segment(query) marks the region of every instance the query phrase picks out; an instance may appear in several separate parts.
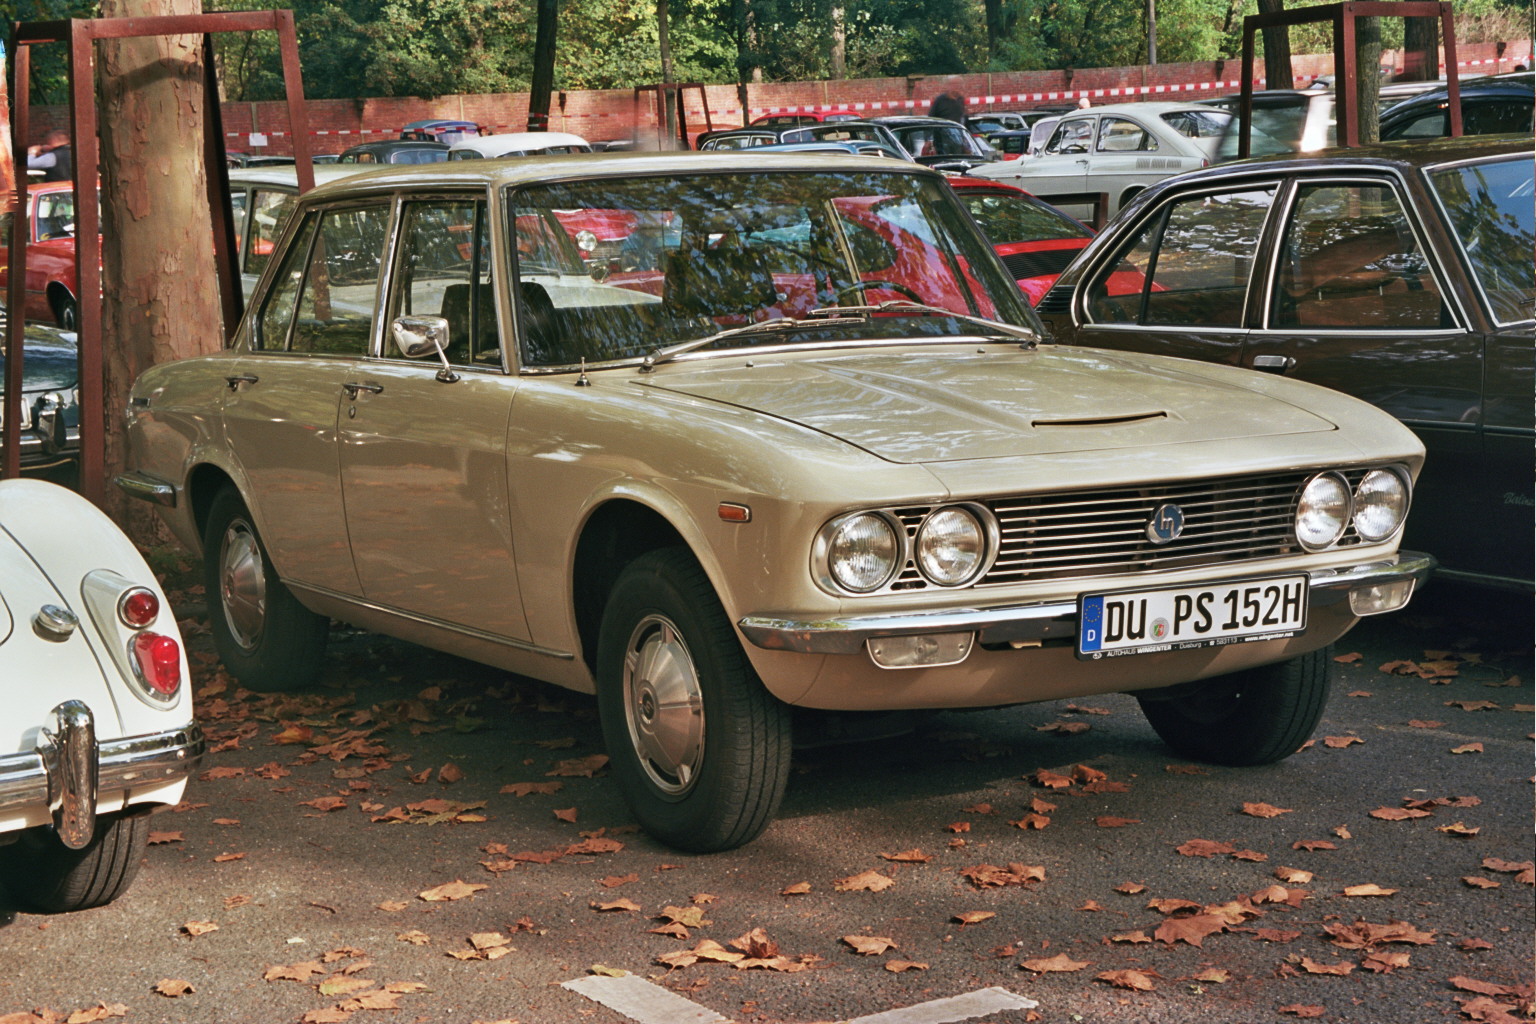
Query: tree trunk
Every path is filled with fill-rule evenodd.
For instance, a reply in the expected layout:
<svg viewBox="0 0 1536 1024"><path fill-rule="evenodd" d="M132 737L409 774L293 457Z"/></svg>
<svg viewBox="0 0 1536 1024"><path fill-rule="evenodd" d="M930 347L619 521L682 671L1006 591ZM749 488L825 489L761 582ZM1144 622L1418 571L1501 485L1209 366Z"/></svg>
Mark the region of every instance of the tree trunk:
<svg viewBox="0 0 1536 1024"><path fill-rule="evenodd" d="M1262 30L1266 87L1272 89L1291 89L1294 85L1288 27L1281 26ZM1259 11L1263 14L1280 13L1284 8L1283 0L1258 0Z"/></svg>
<svg viewBox="0 0 1536 1024"><path fill-rule="evenodd" d="M1148 65L1154 65L1158 64L1157 48L1156 0L1146 0L1146 22Z"/></svg>
<svg viewBox="0 0 1536 1024"><path fill-rule="evenodd" d="M658 111L661 121L659 128L661 148L666 149L675 148L677 144L678 128L674 91L671 87L674 80L674 74L669 35L669 0L656 0L656 12L658 35L658 48L661 67L661 83L658 93Z"/></svg>
<svg viewBox="0 0 1536 1024"><path fill-rule="evenodd" d="M839 2L831 8L831 31L830 76L834 81L846 78L846 35L845 8Z"/></svg>
<svg viewBox="0 0 1536 1024"><path fill-rule="evenodd" d="M558 0L538 0L536 34L527 126L530 131L548 131L554 66L556 56L557 14Z"/></svg>
<svg viewBox="0 0 1536 1024"><path fill-rule="evenodd" d="M989 66L997 59L999 45L1005 36L1003 0L984 0L985 25Z"/></svg>
<svg viewBox="0 0 1536 1024"><path fill-rule="evenodd" d="M1358 139L1361 144L1379 141L1379 122L1378 99L1381 85L1380 64L1382 47L1379 17L1361 17L1356 19L1356 92Z"/></svg>
<svg viewBox="0 0 1536 1024"><path fill-rule="evenodd" d="M1432 17L1404 19L1404 68L1398 79L1403 81L1430 81L1438 78L1439 19Z"/></svg>
<svg viewBox="0 0 1536 1024"><path fill-rule="evenodd" d="M157 363L219 350L223 345L222 316L214 268L213 241L202 150L205 107L201 35L125 39L100 43L98 84L101 150L103 299L102 321L105 416L105 473L108 482L126 465L124 411L130 386L139 373ZM161 537L147 505L131 500L109 484L105 489L107 512L143 543ZM201 14L200 0L102 0L101 15L106 18Z"/></svg>

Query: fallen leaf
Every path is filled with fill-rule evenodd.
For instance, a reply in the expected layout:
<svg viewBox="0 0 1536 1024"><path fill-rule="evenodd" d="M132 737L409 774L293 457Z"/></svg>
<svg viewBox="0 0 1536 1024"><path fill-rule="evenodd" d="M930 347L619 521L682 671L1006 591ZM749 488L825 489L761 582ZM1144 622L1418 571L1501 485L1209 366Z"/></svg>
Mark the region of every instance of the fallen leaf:
<svg viewBox="0 0 1536 1024"><path fill-rule="evenodd" d="M1190 900L1170 898L1154 898L1148 902L1147 907L1165 915L1172 915L1183 911L1200 910L1202 905Z"/></svg>
<svg viewBox="0 0 1536 1024"><path fill-rule="evenodd" d="M1407 723L1409 727L1423 729L1437 729L1442 727L1446 724L1441 721L1413 719Z"/></svg>
<svg viewBox="0 0 1536 1024"><path fill-rule="evenodd" d="M991 886L1021 885L1045 880L1045 870L1043 866L1028 866L1018 862L1011 862L1005 867L989 864L983 864L963 869L959 873L979 889Z"/></svg>
<svg viewBox="0 0 1536 1024"><path fill-rule="evenodd" d="M163 979L154 986L154 991L163 996L175 998L192 993L196 990L190 983L182 979Z"/></svg>
<svg viewBox="0 0 1536 1024"><path fill-rule="evenodd" d="M472 883L467 883L461 880L456 880L418 893L418 899L429 902L454 901L468 897L479 891L489 888L486 884Z"/></svg>
<svg viewBox="0 0 1536 1024"><path fill-rule="evenodd" d="M1051 817L1037 813L1030 813L1018 820L1009 822L1015 827L1026 830L1042 830L1051 823Z"/></svg>
<svg viewBox="0 0 1536 1024"><path fill-rule="evenodd" d="M185 923L181 926L181 930L190 936L195 937L215 931L219 929L219 925L211 921L190 921Z"/></svg>
<svg viewBox="0 0 1536 1024"><path fill-rule="evenodd" d="M1373 883L1352 886L1346 887L1342 892L1343 896L1354 897L1390 896L1399 891L1395 889L1387 889Z"/></svg>
<svg viewBox="0 0 1536 1024"><path fill-rule="evenodd" d="M666 906L654 919L682 925L689 928L702 927L713 923L704 918L704 909L698 905L685 908L673 906Z"/></svg>
<svg viewBox="0 0 1536 1024"><path fill-rule="evenodd" d="M563 809L557 809L553 811L553 815L559 820L569 823L575 823L578 818L578 809L574 807Z"/></svg>
<svg viewBox="0 0 1536 1024"><path fill-rule="evenodd" d="M909 970L928 970L930 965L926 963L898 960L890 960L884 966L884 970L895 973L902 973Z"/></svg>
<svg viewBox="0 0 1536 1024"><path fill-rule="evenodd" d="M1331 841L1323 840L1300 840L1292 844L1292 849L1301 850L1312 852L1323 850L1334 850L1338 849L1337 845Z"/></svg>
<svg viewBox="0 0 1536 1024"><path fill-rule="evenodd" d="M835 880L833 884L834 890L842 892L865 890L875 892L879 892L894 885L895 879L875 871L870 870L846 878Z"/></svg>
<svg viewBox="0 0 1536 1024"><path fill-rule="evenodd" d="M1082 912L1101 912L1104 908L1095 901L1090 899L1075 909Z"/></svg>
<svg viewBox="0 0 1536 1024"><path fill-rule="evenodd" d="M1493 944L1485 939L1468 937L1464 939L1459 943L1457 948L1466 951L1491 950L1495 948Z"/></svg>
<svg viewBox="0 0 1536 1024"><path fill-rule="evenodd" d="M1337 655L1332 659L1336 662L1342 664L1351 664L1356 663L1362 660L1363 656L1360 652L1352 652L1340 655Z"/></svg>
<svg viewBox="0 0 1536 1024"><path fill-rule="evenodd" d="M299 724L291 724L274 735L271 742L276 745L297 744L307 744L313 739L313 731L311 727Z"/></svg>
<svg viewBox="0 0 1536 1024"><path fill-rule="evenodd" d="M1293 941L1300 937L1302 933L1298 931L1267 928L1255 928L1252 932L1256 939L1267 942L1285 943Z"/></svg>
<svg viewBox="0 0 1536 1024"><path fill-rule="evenodd" d="M848 935L841 938L843 942L851 947L854 952L863 955L879 955L898 946L894 941L886 937Z"/></svg>
<svg viewBox="0 0 1536 1024"><path fill-rule="evenodd" d="M802 895L811 892L812 888L810 883L802 881L797 883L791 884L780 891L780 895Z"/></svg>
<svg viewBox="0 0 1536 1024"><path fill-rule="evenodd" d="M1135 931L1137 932L1122 933L1111 936L1110 941L1118 943L1140 944L1153 942L1152 938L1146 935L1144 931Z"/></svg>
<svg viewBox="0 0 1536 1024"><path fill-rule="evenodd" d="M1317 974L1339 976L1346 976L1354 970L1355 965L1347 961L1342 961L1331 964L1322 963L1305 956L1300 956L1296 961L1303 971L1312 974Z"/></svg>
<svg viewBox="0 0 1536 1024"><path fill-rule="evenodd" d="M1125 882L1115 886L1115 891L1119 892L1126 895L1137 895L1147 890L1144 884L1136 882Z"/></svg>
<svg viewBox="0 0 1536 1024"><path fill-rule="evenodd" d="M1200 948L1205 937L1227 930L1228 922L1218 915L1210 914L1198 914L1185 917L1171 917L1164 921L1154 932L1154 938L1171 945L1181 941Z"/></svg>
<svg viewBox="0 0 1536 1024"><path fill-rule="evenodd" d="M217 855L211 859L216 863L226 863L241 860L245 858L246 854L242 852L230 852Z"/></svg>
<svg viewBox="0 0 1536 1024"><path fill-rule="evenodd" d="M979 803L962 808L962 813L969 813L986 815L994 813L992 805L988 803Z"/></svg>
<svg viewBox="0 0 1536 1024"><path fill-rule="evenodd" d="M404 901L399 901L391 900L382 902L376 905L378 909L388 912L398 912L407 908L410 904Z"/></svg>
<svg viewBox="0 0 1536 1024"><path fill-rule="evenodd" d="M1471 838L1476 836L1480 831L1480 827L1470 827L1461 822L1457 822L1449 825L1436 827L1436 831L1462 838Z"/></svg>
<svg viewBox="0 0 1536 1024"><path fill-rule="evenodd" d="M1293 809L1276 807L1267 803L1251 803L1245 802L1242 806L1242 812L1248 815L1261 818L1273 818L1288 813L1292 813Z"/></svg>
<svg viewBox="0 0 1536 1024"><path fill-rule="evenodd" d="M893 854L880 853L880 857L885 860L900 863L927 863L933 861L933 856L925 854L918 848Z"/></svg>
<svg viewBox="0 0 1536 1024"><path fill-rule="evenodd" d="M1051 732L1061 735L1074 735L1089 731L1091 727L1089 723L1083 722L1058 721L1043 725L1034 727L1036 731Z"/></svg>
<svg viewBox="0 0 1536 1024"><path fill-rule="evenodd" d="M1224 984L1231 981L1232 977L1231 973L1224 969L1212 968L1193 976L1192 981L1208 984Z"/></svg>
<svg viewBox="0 0 1536 1024"><path fill-rule="evenodd" d="M617 900L606 902L595 902L590 903L591 908L600 912L612 912L616 911L627 912L639 911L643 908L625 897Z"/></svg>
<svg viewBox="0 0 1536 1024"><path fill-rule="evenodd" d="M418 930L412 930L396 934L396 939L414 945L421 945L430 944L431 940L429 935Z"/></svg>
<svg viewBox="0 0 1536 1024"><path fill-rule="evenodd" d="M586 757L559 761L552 770L545 772L546 776L585 777L593 777L608 764L609 760L608 756L603 754L594 754Z"/></svg>
<svg viewBox="0 0 1536 1024"><path fill-rule="evenodd" d="M1208 858L1218 854L1229 854L1235 852L1236 848L1231 843L1201 839L1194 839L1186 842L1176 848L1176 852L1185 856Z"/></svg>
<svg viewBox="0 0 1536 1024"><path fill-rule="evenodd" d="M1357 744L1363 744L1364 740L1356 736L1332 736L1328 737L1324 737L1324 743L1327 747L1335 749L1342 749Z"/></svg>
<svg viewBox="0 0 1536 1024"><path fill-rule="evenodd" d="M1313 880L1314 874L1308 871L1283 866L1276 868L1272 875L1281 881L1293 884L1308 884Z"/></svg>
<svg viewBox="0 0 1536 1024"><path fill-rule="evenodd" d="M965 833L970 831L971 827L969 822L955 822L946 826L947 830L953 833Z"/></svg>
<svg viewBox="0 0 1536 1024"><path fill-rule="evenodd" d="M151 831L148 836L147 841L147 845L158 845L184 841L184 834L180 831Z"/></svg>
<svg viewBox="0 0 1536 1024"><path fill-rule="evenodd" d="M502 786L499 792L512 794L519 797L523 797L534 794L545 795L552 795L560 791L564 784L558 781L551 782L523 782L513 783Z"/></svg>
<svg viewBox="0 0 1536 1024"><path fill-rule="evenodd" d="M1038 973L1064 973L1078 971L1090 966L1091 962L1074 960L1067 953L1060 953L1053 957L1026 959L1019 964L1020 968Z"/></svg>
<svg viewBox="0 0 1536 1024"><path fill-rule="evenodd" d="M122 1017L126 1015L129 1009L125 1004L100 1002L94 1007L77 1011L65 1018L65 1024L93 1024L111 1017Z"/></svg>
<svg viewBox="0 0 1536 1024"><path fill-rule="evenodd" d="M1324 926L1324 930L1330 937L1331 943L1344 949L1369 950L1379 945L1396 943L1420 945L1429 945L1435 943L1435 933L1422 931L1405 922L1395 920L1383 925L1357 920L1353 923L1331 922Z"/></svg>
<svg viewBox="0 0 1536 1024"><path fill-rule="evenodd" d="M1117 970L1104 972L1096 976L1094 980L1105 982L1114 987L1140 991L1155 991L1153 979L1160 976L1152 971L1126 970Z"/></svg>
<svg viewBox="0 0 1536 1024"><path fill-rule="evenodd" d="M631 873L623 876L612 876L606 877L600 880L600 884L605 888L613 888L638 881L638 873Z"/></svg>
<svg viewBox="0 0 1536 1024"><path fill-rule="evenodd" d="M1410 955L1406 953L1380 952L1370 952L1363 958L1361 964L1362 968L1377 973L1390 973L1396 969L1409 967Z"/></svg>
<svg viewBox="0 0 1536 1024"><path fill-rule="evenodd" d="M1416 819L1431 816L1431 811L1413 808L1396 808L1382 807L1369 812L1369 816L1377 819L1395 821Z"/></svg>
<svg viewBox="0 0 1536 1024"><path fill-rule="evenodd" d="M1480 742L1470 742L1450 749L1451 754L1456 754L1479 753L1484 752L1484 745Z"/></svg>
<svg viewBox="0 0 1536 1024"><path fill-rule="evenodd" d="M1322 1016L1326 1011L1325 1006L1312 1004L1292 1004L1278 1008L1277 1012L1284 1014L1290 1014L1300 1018L1314 1018Z"/></svg>
<svg viewBox="0 0 1536 1024"><path fill-rule="evenodd" d="M348 806L344 798L337 796L326 796L307 801L300 801L301 805L313 807L318 810L327 813L343 809Z"/></svg>
<svg viewBox="0 0 1536 1024"><path fill-rule="evenodd" d="M1141 819L1134 819L1106 816L1095 817L1095 823L1097 827L1104 828L1119 828L1141 823Z"/></svg>
<svg viewBox="0 0 1536 1024"><path fill-rule="evenodd" d="M981 922L995 917L997 913L989 911L966 911L954 915L951 919L957 922L963 927Z"/></svg>
<svg viewBox="0 0 1536 1024"><path fill-rule="evenodd" d="M1031 776L1026 777L1038 785L1050 789L1058 789L1070 787L1074 782L1071 777L1050 771L1046 769L1039 769Z"/></svg>

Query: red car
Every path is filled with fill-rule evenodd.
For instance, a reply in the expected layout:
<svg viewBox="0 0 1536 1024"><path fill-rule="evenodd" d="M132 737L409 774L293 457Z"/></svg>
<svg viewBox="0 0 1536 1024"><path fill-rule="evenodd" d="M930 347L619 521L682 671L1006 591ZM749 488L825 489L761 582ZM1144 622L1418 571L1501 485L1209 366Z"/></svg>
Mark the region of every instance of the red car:
<svg viewBox="0 0 1536 1024"><path fill-rule="evenodd" d="M977 222L1032 305L1037 304L1062 272L1094 236L1092 229L1018 187L960 175L946 179Z"/></svg>
<svg viewBox="0 0 1536 1024"><path fill-rule="evenodd" d="M78 314L75 230L75 204L71 181L37 183L29 186L29 236L27 244L24 317L29 320L52 321L69 332L78 329ZM11 213L0 216L0 290L7 286Z"/></svg>

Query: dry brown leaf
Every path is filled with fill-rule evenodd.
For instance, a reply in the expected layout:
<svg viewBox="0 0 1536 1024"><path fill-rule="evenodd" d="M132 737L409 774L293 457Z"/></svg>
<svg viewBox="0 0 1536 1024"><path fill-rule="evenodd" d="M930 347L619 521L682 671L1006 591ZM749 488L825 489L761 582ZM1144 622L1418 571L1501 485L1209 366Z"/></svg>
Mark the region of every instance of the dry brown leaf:
<svg viewBox="0 0 1536 1024"><path fill-rule="evenodd" d="M1357 736L1330 736L1324 738L1324 743L1327 747L1335 749L1342 749L1357 744L1363 744L1364 740Z"/></svg>
<svg viewBox="0 0 1536 1024"><path fill-rule="evenodd" d="M925 854L919 849L914 849L893 854L880 853L880 857L885 860L900 863L927 863L933 861L933 856Z"/></svg>
<svg viewBox="0 0 1536 1024"><path fill-rule="evenodd" d="M1331 841L1325 840L1300 840L1292 844L1292 849L1313 852L1321 850L1334 850L1338 849L1337 845Z"/></svg>
<svg viewBox="0 0 1536 1024"><path fill-rule="evenodd" d="M309 806L326 813L332 812L343 809L348 806L344 798L337 796L325 796L299 803L304 806Z"/></svg>
<svg viewBox="0 0 1536 1024"><path fill-rule="evenodd" d="M1048 816L1037 813L1029 813L1019 820L1008 822L1019 829L1031 830L1041 830L1048 826L1052 819Z"/></svg>
<svg viewBox="0 0 1536 1024"><path fill-rule="evenodd" d="M66 1024L92 1024L113 1017L125 1017L129 1009L125 1004L100 1002L94 1007L76 1011L64 1019Z"/></svg>
<svg viewBox="0 0 1536 1024"><path fill-rule="evenodd" d="M1282 866L1276 868L1272 875L1281 881L1293 884L1308 884L1314 879L1314 873L1305 870Z"/></svg>
<svg viewBox="0 0 1536 1024"><path fill-rule="evenodd" d="M1425 720L1414 719L1407 723L1409 727L1421 729L1439 729L1445 725L1443 721Z"/></svg>
<svg viewBox="0 0 1536 1024"><path fill-rule="evenodd" d="M1031 866L1016 862L1011 862L1005 867L989 864L984 864L962 869L960 874L978 888L992 886L1021 885L1045 880L1045 870L1043 866Z"/></svg>
<svg viewBox="0 0 1536 1024"><path fill-rule="evenodd" d="M1074 960L1067 953L1060 953L1053 957L1047 958L1033 958L1024 960L1019 965L1021 969L1029 970L1036 973L1068 973L1078 971L1090 966L1091 962Z"/></svg>
<svg viewBox="0 0 1536 1024"><path fill-rule="evenodd" d="M1481 753L1484 752L1484 745L1480 742L1470 742L1450 749L1450 753L1455 754Z"/></svg>
<svg viewBox="0 0 1536 1024"><path fill-rule="evenodd" d="M989 911L967 911L953 915L952 920L957 922L963 927L994 918L997 913Z"/></svg>
<svg viewBox="0 0 1536 1024"><path fill-rule="evenodd" d="M1373 883L1368 883L1347 887L1342 891L1342 895L1349 897L1392 896L1399 890L1384 888Z"/></svg>
<svg viewBox="0 0 1536 1024"><path fill-rule="evenodd" d="M811 892L812 888L809 882L802 881L797 883L791 884L780 891L780 895L802 895Z"/></svg>
<svg viewBox="0 0 1536 1024"><path fill-rule="evenodd" d="M1307 973L1338 976L1346 976L1354 970L1355 965L1347 961L1342 961L1331 964L1322 963L1305 956L1300 956L1296 961L1302 970Z"/></svg>
<svg viewBox="0 0 1536 1024"><path fill-rule="evenodd" d="M1369 952L1362 960L1361 965L1364 969L1377 973L1390 973L1396 969L1409 967L1410 961L1410 954L1406 953L1382 952Z"/></svg>
<svg viewBox="0 0 1536 1024"><path fill-rule="evenodd" d="M622 876L609 876L600 880L600 885L606 888L613 888L638 881L638 873L632 873Z"/></svg>
<svg viewBox="0 0 1536 1024"><path fill-rule="evenodd" d="M477 883L467 883L462 880L455 880L418 893L418 899L429 902L454 901L468 897L479 891L486 889L489 885Z"/></svg>
<svg viewBox="0 0 1536 1024"><path fill-rule="evenodd" d="M947 831L954 833L965 833L970 831L971 827L969 822L955 822L946 826Z"/></svg>
<svg viewBox="0 0 1536 1024"><path fill-rule="evenodd" d="M218 930L220 926L214 921L188 921L181 926L181 931L190 936L195 937Z"/></svg>
<svg viewBox="0 0 1536 1024"><path fill-rule="evenodd" d="M461 781L465 776L462 770L455 763L449 762L443 765L438 771L437 776L438 782L444 784L452 784Z"/></svg>
<svg viewBox="0 0 1536 1024"><path fill-rule="evenodd" d="M642 909L639 905L626 898L606 902L590 902L591 909L601 912L636 912Z"/></svg>
<svg viewBox="0 0 1536 1024"><path fill-rule="evenodd" d="M1193 976L1192 980L1199 983L1210 984L1224 984L1230 982L1232 978L1231 973L1225 969L1211 968Z"/></svg>
<svg viewBox="0 0 1536 1024"><path fill-rule="evenodd" d="M1331 922L1324 925L1324 930L1330 937L1331 943L1344 949L1369 950L1379 945L1398 943L1402 944L1429 945L1435 943L1435 933L1422 931L1405 922L1394 921L1381 925L1358 920L1352 923Z"/></svg>
<svg viewBox="0 0 1536 1024"><path fill-rule="evenodd" d="M606 766L609 760L608 756L603 754L595 754L581 758L560 760L551 771L545 772L546 776L583 777L592 777Z"/></svg>
<svg viewBox="0 0 1536 1024"><path fill-rule="evenodd" d="M1154 937L1170 946L1180 941L1201 948L1204 937L1227 930L1229 924L1222 916L1213 914L1197 914L1192 916L1167 918L1154 932Z"/></svg>
<svg viewBox="0 0 1536 1024"><path fill-rule="evenodd" d="M1531 861L1515 862L1506 861L1499 858L1487 857L1481 861L1481 866L1493 871L1504 873L1514 873L1527 872L1536 868L1536 862Z"/></svg>
<svg viewBox="0 0 1536 1024"><path fill-rule="evenodd" d="M431 940L430 936L425 933L418 930L410 930L396 935L396 939L414 945L421 945L430 944Z"/></svg>
<svg viewBox="0 0 1536 1024"><path fill-rule="evenodd" d="M1208 858L1218 854L1229 854L1236 851L1236 847L1229 843L1202 839L1194 839L1186 842L1176 848L1176 852L1185 856Z"/></svg>
<svg viewBox="0 0 1536 1024"><path fill-rule="evenodd" d="M692 906L684 908L668 905L654 919L682 925L689 928L703 927L713 923L704 917L704 909L700 906Z"/></svg>
<svg viewBox="0 0 1536 1024"><path fill-rule="evenodd" d="M1363 656L1360 652L1352 652L1340 655L1336 655L1333 659L1335 662L1343 664L1351 664L1356 663L1362 660Z"/></svg>
<svg viewBox="0 0 1536 1024"><path fill-rule="evenodd" d="M846 878L838 879L833 882L834 890L841 892L856 891L863 891L880 892L894 885L895 879L875 871L870 870Z"/></svg>
<svg viewBox="0 0 1536 1024"><path fill-rule="evenodd" d="M569 823L575 823L578 818L578 809L574 807L563 809L555 809L552 814L559 820Z"/></svg>
<svg viewBox="0 0 1536 1024"><path fill-rule="evenodd" d="M1038 785L1050 789L1060 789L1069 787L1074 783L1071 777L1050 771L1046 769L1039 769L1031 776L1026 777Z"/></svg>
<svg viewBox="0 0 1536 1024"><path fill-rule="evenodd" d="M1138 882L1125 882L1115 886L1115 891L1119 892L1126 895L1137 895L1146 891L1146 886Z"/></svg>
<svg viewBox="0 0 1536 1024"><path fill-rule="evenodd" d="M995 812L992 805L988 803L979 803L962 808L962 813L967 813L987 815Z"/></svg>
<svg viewBox="0 0 1536 1024"><path fill-rule="evenodd" d="M1154 898L1148 902L1147 907L1165 915L1170 915L1185 911L1200 910L1202 905L1193 901L1174 898Z"/></svg>
<svg viewBox="0 0 1536 1024"><path fill-rule="evenodd" d="M1095 818L1095 826L1102 828L1119 828L1141 823L1141 819L1133 819L1110 816L1100 816Z"/></svg>
<svg viewBox="0 0 1536 1024"><path fill-rule="evenodd" d="M1292 813L1293 809L1276 807L1267 803L1259 802L1255 803L1245 802L1242 806L1242 812L1247 815L1262 818L1273 818L1288 813Z"/></svg>
<svg viewBox="0 0 1536 1024"><path fill-rule="evenodd" d="M1431 811L1415 808L1390 808L1384 806L1369 812L1369 816L1376 819L1394 821L1409 820L1431 816Z"/></svg>
<svg viewBox="0 0 1536 1024"><path fill-rule="evenodd" d="M147 845L158 845L184 841L184 834L180 831L151 831L148 836L147 841Z"/></svg>
<svg viewBox="0 0 1536 1024"><path fill-rule="evenodd" d="M319 962L314 960L287 965L274 965L267 968L263 976L264 980L270 981L277 980L291 980L303 983L307 982L315 974L324 973L324 969Z"/></svg>
<svg viewBox="0 0 1536 1024"><path fill-rule="evenodd" d="M1137 931L1135 932L1123 933L1112 935L1109 941L1117 943L1140 944L1153 942L1152 938L1146 935L1145 931Z"/></svg>
<svg viewBox="0 0 1536 1024"><path fill-rule="evenodd" d="M1314 1018L1323 1016L1326 1011L1325 1006L1312 1004L1292 1004L1278 1008L1277 1013L1288 1014L1301 1018Z"/></svg>
<svg viewBox="0 0 1536 1024"><path fill-rule="evenodd" d="M1481 831L1480 827L1470 827L1459 821L1449 825L1436 827L1436 831L1461 838L1470 838L1475 836Z"/></svg>
<svg viewBox="0 0 1536 1024"><path fill-rule="evenodd" d="M163 996L174 998L193 993L195 989L190 983L182 979L162 979L152 988L155 992Z"/></svg>
<svg viewBox="0 0 1536 1024"><path fill-rule="evenodd" d="M900 960L890 960L884 966L884 970L895 973L902 973L909 970L929 970L929 964L925 963Z"/></svg>
<svg viewBox="0 0 1536 1024"><path fill-rule="evenodd" d="M842 941L852 948L853 952L863 955L880 955L891 949L897 948L897 944L891 939L887 937L852 935L842 936Z"/></svg>
<svg viewBox="0 0 1536 1024"><path fill-rule="evenodd" d="M535 794L544 795L551 795L561 790L564 784L558 781L550 782L525 782L511 783L501 787L500 793L509 793L521 797Z"/></svg>
<svg viewBox="0 0 1536 1024"><path fill-rule="evenodd" d="M1285 943L1293 941L1300 937L1302 933L1299 931L1268 928L1256 928L1251 931L1257 940L1268 942Z"/></svg>
<svg viewBox="0 0 1536 1024"><path fill-rule="evenodd" d="M212 858L213 862L218 863L224 863L242 860L247 856L244 852L230 852L217 855Z"/></svg>
<svg viewBox="0 0 1536 1024"><path fill-rule="evenodd" d="M1159 977L1155 971L1145 970L1117 970L1104 972L1096 976L1094 980L1105 982L1116 988L1122 988L1137 991L1155 991L1155 985L1153 979Z"/></svg>

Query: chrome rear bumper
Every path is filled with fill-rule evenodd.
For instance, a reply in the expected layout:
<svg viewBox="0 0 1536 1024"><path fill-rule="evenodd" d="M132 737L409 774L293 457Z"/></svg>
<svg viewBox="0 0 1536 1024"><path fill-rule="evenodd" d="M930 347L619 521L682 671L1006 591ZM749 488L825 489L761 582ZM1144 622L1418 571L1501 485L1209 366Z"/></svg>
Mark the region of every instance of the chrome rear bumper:
<svg viewBox="0 0 1536 1024"><path fill-rule="evenodd" d="M88 844L93 834L98 795L148 786L189 776L207 749L201 728L195 721L164 732L97 742L91 710L80 701L67 701L56 707L34 750L0 757L0 813L24 807L46 805L62 843L77 850Z"/></svg>
<svg viewBox="0 0 1536 1024"><path fill-rule="evenodd" d="M748 640L761 649L816 654L857 654L873 639L934 634L975 633L980 644L1027 643L1078 636L1078 607L1075 600L979 609L970 608L809 620L750 615L737 623ZM1309 600L1313 608L1346 601L1351 590L1408 581L1420 584L1438 565L1431 555L1401 551L1393 558L1340 569L1313 570L1309 575Z"/></svg>

